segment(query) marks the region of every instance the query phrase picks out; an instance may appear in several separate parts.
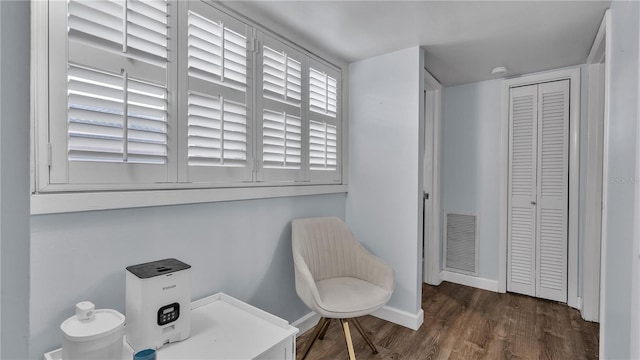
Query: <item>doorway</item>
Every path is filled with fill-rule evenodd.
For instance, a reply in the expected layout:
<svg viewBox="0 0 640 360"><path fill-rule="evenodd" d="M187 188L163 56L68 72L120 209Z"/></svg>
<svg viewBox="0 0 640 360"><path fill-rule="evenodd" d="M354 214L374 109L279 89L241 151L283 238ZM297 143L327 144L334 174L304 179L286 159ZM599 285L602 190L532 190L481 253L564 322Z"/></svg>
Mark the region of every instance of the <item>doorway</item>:
<svg viewBox="0 0 640 360"><path fill-rule="evenodd" d="M507 291L562 302L567 302L567 246L568 190L569 80L565 79L510 88L509 109L509 151Z"/></svg>
<svg viewBox="0 0 640 360"><path fill-rule="evenodd" d="M552 71L504 80L502 86L503 107L502 111L501 142L500 227L499 252L499 273L498 292L507 292L508 243L509 199L509 98L511 89L534 84L545 83L563 80L569 80L569 118L568 151L568 205L567 228L567 291L566 302L570 307L578 308L578 221L579 191L579 123L580 96L580 68Z"/></svg>
<svg viewBox="0 0 640 360"><path fill-rule="evenodd" d="M441 258L440 243L441 239L440 230L440 149L441 115L441 100L442 86L425 68L424 87L425 119L424 134L423 181L423 255L423 282L433 285L440 285Z"/></svg>
<svg viewBox="0 0 640 360"><path fill-rule="evenodd" d="M582 266L583 282L582 293L583 305L580 313L585 320L599 322L601 270L601 248L603 236L604 221L602 212L605 187L603 179L605 155L604 150L606 115L605 107L607 102L605 89L608 76L606 74L606 40L608 12L606 12L587 60L587 69L589 76L588 90L589 94L588 103L587 144L587 161L586 180L584 245Z"/></svg>

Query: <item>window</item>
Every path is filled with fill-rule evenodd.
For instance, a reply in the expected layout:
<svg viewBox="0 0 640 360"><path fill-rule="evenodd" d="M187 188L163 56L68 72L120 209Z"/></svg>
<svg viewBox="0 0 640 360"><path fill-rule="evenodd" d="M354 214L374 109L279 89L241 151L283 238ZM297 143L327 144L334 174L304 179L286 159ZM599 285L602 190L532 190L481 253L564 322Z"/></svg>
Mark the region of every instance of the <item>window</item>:
<svg viewBox="0 0 640 360"><path fill-rule="evenodd" d="M260 60L259 67L263 69L258 76L258 82L261 94L258 101L258 116L261 121L259 137L262 141L258 144L259 150L259 158L262 165L259 181L285 181L289 179L296 181L301 181L305 179L303 145L304 116L302 110L303 93L302 89L303 69L306 59L302 53L265 34L260 34Z"/></svg>
<svg viewBox="0 0 640 360"><path fill-rule="evenodd" d="M339 181L340 177L338 162L339 128L338 105L338 85L339 73L323 64L312 60L309 65L309 117L310 121L309 132L309 168L313 179L332 181Z"/></svg>
<svg viewBox="0 0 640 360"><path fill-rule="evenodd" d="M248 75L248 67L250 56L247 46L247 41L251 36L249 27L206 4L199 1L180 2L186 11L187 21L183 39L186 43L186 51L182 52L182 57L187 65L185 75L180 77L187 82L181 88L187 89L183 91L181 117L187 120L182 127L187 133L186 145L182 150L185 171L180 172L181 180L191 183L220 183L249 182L253 180L250 167L252 156L250 137L251 102L252 84Z"/></svg>
<svg viewBox="0 0 640 360"><path fill-rule="evenodd" d="M35 161L49 166L40 166L36 192L231 187L274 185L341 184L341 161L340 70L297 47L218 9L210 3L201 1L141 0L110 1L69 0L45 2L48 24L47 41L55 46L45 47L48 58L47 69L36 72L47 76L46 106L48 113L36 119L40 150Z"/></svg>

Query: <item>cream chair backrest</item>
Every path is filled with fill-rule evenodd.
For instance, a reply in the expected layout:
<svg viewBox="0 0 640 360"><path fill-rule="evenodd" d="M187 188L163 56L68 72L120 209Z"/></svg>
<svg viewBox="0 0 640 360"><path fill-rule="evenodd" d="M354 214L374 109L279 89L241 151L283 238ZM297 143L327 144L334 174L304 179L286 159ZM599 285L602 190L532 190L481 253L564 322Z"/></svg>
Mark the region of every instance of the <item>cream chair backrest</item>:
<svg viewBox="0 0 640 360"><path fill-rule="evenodd" d="M356 263L356 254L359 244L344 222L336 217L326 217L322 218L297 219L292 221L292 248L294 255L299 254L305 261L315 281L338 277L355 276L357 272Z"/></svg>

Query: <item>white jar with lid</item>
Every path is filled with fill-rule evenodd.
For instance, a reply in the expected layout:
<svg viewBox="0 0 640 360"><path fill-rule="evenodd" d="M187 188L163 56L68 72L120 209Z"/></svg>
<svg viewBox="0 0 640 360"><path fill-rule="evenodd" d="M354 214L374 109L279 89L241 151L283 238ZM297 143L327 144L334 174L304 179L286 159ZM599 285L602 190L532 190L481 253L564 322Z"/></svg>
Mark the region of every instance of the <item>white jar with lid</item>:
<svg viewBox="0 0 640 360"><path fill-rule="evenodd" d="M67 360L122 359L122 353L125 317L119 312L115 310L105 309L95 310L95 305L87 300L76 304L76 315L64 321L61 325L61 329L63 333L62 360Z"/></svg>

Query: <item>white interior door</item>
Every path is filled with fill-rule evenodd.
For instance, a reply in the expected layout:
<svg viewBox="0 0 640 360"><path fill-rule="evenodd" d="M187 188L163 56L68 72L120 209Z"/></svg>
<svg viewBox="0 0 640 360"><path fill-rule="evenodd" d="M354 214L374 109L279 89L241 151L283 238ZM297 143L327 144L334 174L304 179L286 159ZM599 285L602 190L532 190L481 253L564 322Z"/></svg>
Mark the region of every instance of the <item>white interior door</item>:
<svg viewBox="0 0 640 360"><path fill-rule="evenodd" d="M563 302L567 302L567 238L568 216L568 181L569 177L568 154L569 102L569 80L538 84L538 161L537 173L538 177L537 186L537 223L536 296L547 299Z"/></svg>
<svg viewBox="0 0 640 360"><path fill-rule="evenodd" d="M527 295L567 302L567 240L568 212L568 170L569 96L569 80L557 81L512 88L510 92L510 122L508 238L508 265L507 290Z"/></svg>
<svg viewBox="0 0 640 360"><path fill-rule="evenodd" d="M535 209L536 195L536 183L537 125L537 84L510 89L510 135L509 167L508 254L508 273L507 290L513 292L534 296L536 291L535 283L536 225L536 213Z"/></svg>

